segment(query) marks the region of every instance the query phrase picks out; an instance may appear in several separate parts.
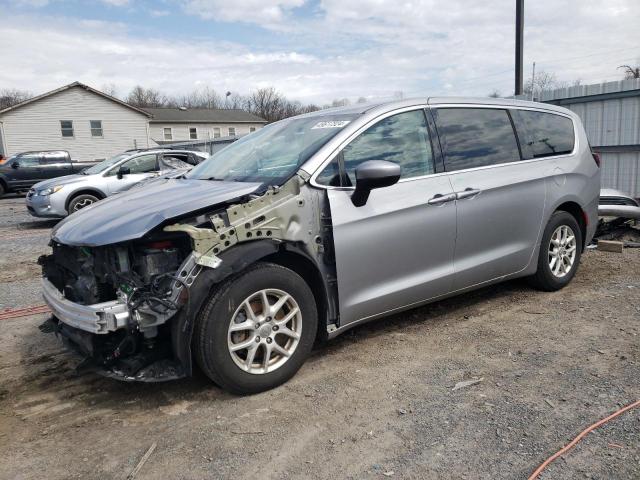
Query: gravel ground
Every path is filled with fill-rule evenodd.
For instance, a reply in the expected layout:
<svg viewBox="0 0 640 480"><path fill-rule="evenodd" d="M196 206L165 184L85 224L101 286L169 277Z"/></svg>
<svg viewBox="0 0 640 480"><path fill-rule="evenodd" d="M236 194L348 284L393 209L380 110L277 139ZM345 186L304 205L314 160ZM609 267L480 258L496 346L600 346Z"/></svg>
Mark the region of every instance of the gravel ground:
<svg viewBox="0 0 640 480"><path fill-rule="evenodd" d="M91 374L74 375L77 359L66 352L55 337L38 332L44 314L0 321L0 479L125 478L154 442L158 445L135 479L268 478L453 478L522 479L587 426L639 397L640 249L628 249L622 254L587 251L575 280L561 292L545 293L532 290L522 281L509 282L364 325L317 349L294 379L278 389L248 397L236 397L221 391L199 373L193 378L165 384L123 384ZM590 435L542 474L542 479L640 479L640 409L631 410ZM47 250L47 232L55 222L34 220L26 214L21 198L0 199L0 238L4 242L0 264L0 308L41 304L35 259ZM456 383L476 379L477 384L454 390Z"/></svg>

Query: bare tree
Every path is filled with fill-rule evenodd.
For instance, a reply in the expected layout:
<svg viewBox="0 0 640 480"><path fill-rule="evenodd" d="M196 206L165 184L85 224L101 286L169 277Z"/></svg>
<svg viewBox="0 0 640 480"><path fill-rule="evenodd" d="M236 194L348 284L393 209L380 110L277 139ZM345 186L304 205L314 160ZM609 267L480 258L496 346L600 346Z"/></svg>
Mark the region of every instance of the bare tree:
<svg viewBox="0 0 640 480"><path fill-rule="evenodd" d="M116 83L110 82L112 83L107 83L102 85L100 91L108 95L113 97L117 97L117 88L115 84Z"/></svg>
<svg viewBox="0 0 640 480"><path fill-rule="evenodd" d="M132 89L127 98L127 103L137 107L160 107L167 106L169 99L160 92L151 88L146 89L138 84Z"/></svg>
<svg viewBox="0 0 640 480"><path fill-rule="evenodd" d="M489 92L488 97L491 98L499 98L501 97L501 93L496 89L494 89L490 94Z"/></svg>
<svg viewBox="0 0 640 480"><path fill-rule="evenodd" d="M347 98L343 98L341 99L334 99L332 102L331 106L334 107L341 107L350 105L351 101Z"/></svg>
<svg viewBox="0 0 640 480"><path fill-rule="evenodd" d="M367 98L362 96L358 98L356 103L360 104L367 103Z"/></svg>
<svg viewBox="0 0 640 480"><path fill-rule="evenodd" d="M31 92L15 89L10 89L0 89L0 110L10 107L27 100L34 96Z"/></svg>
<svg viewBox="0 0 640 480"><path fill-rule="evenodd" d="M620 68L624 69L625 79L636 79L640 78L640 66L633 67L628 65L623 65L618 67L619 70Z"/></svg>

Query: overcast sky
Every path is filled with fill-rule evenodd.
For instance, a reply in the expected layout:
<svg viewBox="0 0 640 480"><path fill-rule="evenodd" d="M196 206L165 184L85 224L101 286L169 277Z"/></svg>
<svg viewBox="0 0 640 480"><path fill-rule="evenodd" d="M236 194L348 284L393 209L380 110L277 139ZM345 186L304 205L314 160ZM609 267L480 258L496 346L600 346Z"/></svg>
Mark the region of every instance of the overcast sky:
<svg viewBox="0 0 640 480"><path fill-rule="evenodd" d="M219 91L246 93L261 86L274 86L289 97L306 102L328 102L337 97L381 99L401 90L405 96L436 95L486 95L495 89L505 95L513 94L513 68L515 0L168 0L151 2L143 0L0 0L0 88L18 88L40 93L77 80L97 88L113 83L122 97L137 83L171 94L185 93L205 84ZM555 73L559 80L593 83L622 79L621 64L640 62L640 0L525 0L525 76L531 76L531 62L536 61L537 69Z"/></svg>

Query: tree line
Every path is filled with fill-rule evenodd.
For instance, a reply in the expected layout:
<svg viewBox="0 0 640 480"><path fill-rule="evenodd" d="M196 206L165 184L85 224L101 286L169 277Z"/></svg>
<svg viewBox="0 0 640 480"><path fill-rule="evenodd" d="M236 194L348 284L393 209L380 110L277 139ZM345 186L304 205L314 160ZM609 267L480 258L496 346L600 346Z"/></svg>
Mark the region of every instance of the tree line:
<svg viewBox="0 0 640 480"><path fill-rule="evenodd" d="M331 107L345 106L351 103L347 98L335 99L330 103L320 105L316 104L304 104L299 101L290 99L273 87L259 88L246 95L228 91L221 93L208 86L198 88L186 94L168 95L158 90L137 85L126 95L120 98L115 84L105 84L100 91L140 108L169 107L175 108L240 109L250 112L270 122L297 115ZM541 71L536 73L535 79L528 79L524 86L524 95L531 95L536 99L541 91L581 84L579 79L572 83L558 81L554 73ZM0 89L0 110L10 107L33 97L32 92L11 88ZM618 68L622 68L626 79L640 78L640 66L624 65ZM488 95L492 97L501 97L500 91L494 90ZM365 97L359 97L356 103L363 103L367 101Z"/></svg>

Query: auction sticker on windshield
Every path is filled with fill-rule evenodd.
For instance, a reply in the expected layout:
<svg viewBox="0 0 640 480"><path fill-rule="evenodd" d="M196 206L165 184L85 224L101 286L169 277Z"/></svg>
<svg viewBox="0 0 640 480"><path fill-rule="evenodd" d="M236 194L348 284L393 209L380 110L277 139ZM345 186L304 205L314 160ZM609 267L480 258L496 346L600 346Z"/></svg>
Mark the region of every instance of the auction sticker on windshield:
<svg viewBox="0 0 640 480"><path fill-rule="evenodd" d="M321 121L316 124L316 125L312 127L312 129L316 129L337 128L341 128L347 125L351 121Z"/></svg>

